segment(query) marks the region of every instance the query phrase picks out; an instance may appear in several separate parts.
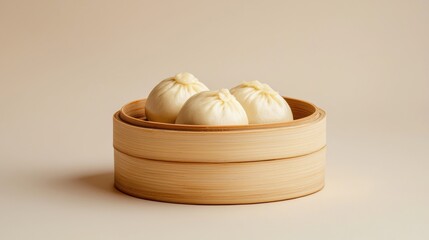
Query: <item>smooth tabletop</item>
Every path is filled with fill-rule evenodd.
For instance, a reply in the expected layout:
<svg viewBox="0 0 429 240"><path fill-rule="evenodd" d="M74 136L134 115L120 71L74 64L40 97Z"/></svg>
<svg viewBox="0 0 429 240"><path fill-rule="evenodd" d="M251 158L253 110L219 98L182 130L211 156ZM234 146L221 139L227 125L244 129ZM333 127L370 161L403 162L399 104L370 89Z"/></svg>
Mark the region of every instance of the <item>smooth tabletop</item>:
<svg viewBox="0 0 429 240"><path fill-rule="evenodd" d="M217 1L210 2L200 1L44 1L0 1L0 239L330 239L429 239L429 3L425 1ZM139 199L125 195L113 188L112 115L125 103L146 97L158 81L183 71L191 72L211 89L230 88L245 80L258 80L269 84L282 95L309 101L327 111L328 150L325 188L316 194L287 201L262 204L226 206L201 206L164 203Z"/></svg>

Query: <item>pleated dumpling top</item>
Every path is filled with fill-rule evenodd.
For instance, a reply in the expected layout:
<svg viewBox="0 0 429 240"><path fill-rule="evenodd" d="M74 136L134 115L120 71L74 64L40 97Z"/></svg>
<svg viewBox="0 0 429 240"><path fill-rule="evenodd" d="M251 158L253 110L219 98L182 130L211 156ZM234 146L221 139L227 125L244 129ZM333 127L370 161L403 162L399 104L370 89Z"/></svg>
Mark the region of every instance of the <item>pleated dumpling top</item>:
<svg viewBox="0 0 429 240"><path fill-rule="evenodd" d="M194 95L203 91L207 91L210 90L192 74L186 72L180 73L173 77L168 78L160 82L150 93L147 99L145 109L145 113L148 120L152 121L168 123L174 123L181 108L188 99Z"/></svg>
<svg viewBox="0 0 429 240"><path fill-rule="evenodd" d="M191 97L183 106L176 120L177 125L178 124L207 125L244 125L248 124L247 114L241 105L229 91L228 89L222 89L218 91L208 91L199 93Z"/></svg>
<svg viewBox="0 0 429 240"><path fill-rule="evenodd" d="M248 116L249 124L259 124L292 121L293 119L293 115L290 107L283 97L282 97L268 85L255 80L256 81L245 82L231 89L231 92L244 108Z"/></svg>

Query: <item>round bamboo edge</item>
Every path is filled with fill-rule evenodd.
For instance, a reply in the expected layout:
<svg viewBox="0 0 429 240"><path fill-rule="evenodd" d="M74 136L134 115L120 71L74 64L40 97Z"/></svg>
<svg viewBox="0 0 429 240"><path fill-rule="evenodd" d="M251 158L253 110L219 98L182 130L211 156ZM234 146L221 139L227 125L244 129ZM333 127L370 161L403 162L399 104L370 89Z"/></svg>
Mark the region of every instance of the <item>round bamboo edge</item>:
<svg viewBox="0 0 429 240"><path fill-rule="evenodd" d="M118 111L113 114L113 121L125 125L129 126L130 128L143 129L146 131L150 131L157 132L161 131L166 132L183 132L187 134L214 134L212 135L221 134L227 134L231 133L234 134L240 132L262 132L271 130L276 131L280 128L288 129L298 128L316 123L320 121L325 120L326 116L326 112L320 108L316 108L315 113L305 119L296 120L289 122L284 122L288 125L281 126L262 128L235 129L224 131L208 131L180 130L163 128L159 128L145 127L132 124L125 121L121 118L121 111ZM236 125L239 126L248 126L246 125ZM186 126L192 126L190 125L183 125ZM174 123L169 125L175 125ZM257 123L253 125L258 125Z"/></svg>
<svg viewBox="0 0 429 240"><path fill-rule="evenodd" d="M326 118L322 110L318 118L314 122L301 125L269 129L255 129L219 132L211 131L180 131L139 127L128 124L120 120L117 113L114 117L113 146L120 151L133 156L148 159L173 161L182 162L242 162L286 158L299 156L311 153L320 149L326 145Z"/></svg>
<svg viewBox="0 0 429 240"><path fill-rule="evenodd" d="M268 201L253 202L245 203L196 203L184 202L163 200L159 200L154 198L144 197L137 195L133 195L133 193L127 192L123 190L121 186L117 186L114 182L113 186L114 184L115 189L123 193L132 197L146 200L160 202L174 204L195 205L209 206L213 206L236 205L251 205L269 203L273 203L277 202L288 201L305 197L315 194L323 190L325 186L324 183L319 189L304 195L288 198L276 200Z"/></svg>
<svg viewBox="0 0 429 240"><path fill-rule="evenodd" d="M302 197L320 191L324 186L324 181L326 154L326 147L319 151L303 156L292 158L267 161L213 164L207 163L188 163L168 162L136 158L115 150L115 187L122 192L135 197L159 201L175 203L220 205L225 204L248 204L278 201Z"/></svg>
<svg viewBox="0 0 429 240"><path fill-rule="evenodd" d="M307 116L298 118L288 122L280 122L265 124L234 125L219 126L199 125L194 125L176 124L156 122L141 119L145 117L144 108L146 99L136 100L126 104L120 109L119 118L125 122L136 126L149 128L164 129L182 131L231 131L240 130L259 129L274 128L297 125L310 121L316 117L318 108L313 104L302 100L291 98L283 97L293 109L297 109L296 111L310 112Z"/></svg>
<svg viewBox="0 0 429 240"><path fill-rule="evenodd" d="M310 155L317 152L322 150L322 149L326 148L326 145L312 152L306 153L307 154L298 155L290 157L279 158L269 159L256 160L240 161L189 161L177 161L173 160L157 159L146 158L133 155L122 151L113 146L114 151L116 151L120 153L125 154L131 157L144 159L147 160L151 161L170 162L176 162L186 164L200 163L207 164L217 164L238 163L248 163L253 162L270 161L274 161L292 159L298 157L305 157L306 155Z"/></svg>

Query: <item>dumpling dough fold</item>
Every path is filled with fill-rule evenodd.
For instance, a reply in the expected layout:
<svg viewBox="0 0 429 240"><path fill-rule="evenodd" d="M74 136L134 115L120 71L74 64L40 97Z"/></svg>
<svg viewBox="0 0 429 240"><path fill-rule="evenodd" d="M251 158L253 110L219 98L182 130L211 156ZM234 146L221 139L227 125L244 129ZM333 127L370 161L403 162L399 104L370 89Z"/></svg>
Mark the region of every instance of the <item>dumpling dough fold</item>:
<svg viewBox="0 0 429 240"><path fill-rule="evenodd" d="M278 122L293 121L293 115L290 107L283 97L282 97L268 85L255 80L256 81L245 82L231 89L231 92L244 108L247 114L249 120L249 124L260 124Z"/></svg>
<svg viewBox="0 0 429 240"><path fill-rule="evenodd" d="M228 89L222 89L218 91L207 91L199 93L191 97L184 105L178 115L176 120L176 124L206 125L244 125L248 124L248 119L245 111L241 105L229 91Z"/></svg>

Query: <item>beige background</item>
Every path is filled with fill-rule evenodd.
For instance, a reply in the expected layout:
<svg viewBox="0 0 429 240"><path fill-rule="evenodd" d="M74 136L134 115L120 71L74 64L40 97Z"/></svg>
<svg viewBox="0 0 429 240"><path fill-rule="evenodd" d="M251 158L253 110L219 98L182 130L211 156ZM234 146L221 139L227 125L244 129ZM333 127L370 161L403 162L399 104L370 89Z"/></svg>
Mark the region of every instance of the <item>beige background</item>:
<svg viewBox="0 0 429 240"><path fill-rule="evenodd" d="M144 1L0 1L0 239L302 239L429 239L429 1ZM161 203L132 198L113 189L112 114L126 102L145 97L157 82L180 71L190 71L211 88L231 87L243 80L257 79L268 83L282 94L314 102L328 111L328 161L325 190L308 197L276 203L236 206L197 206Z"/></svg>

